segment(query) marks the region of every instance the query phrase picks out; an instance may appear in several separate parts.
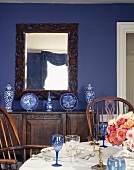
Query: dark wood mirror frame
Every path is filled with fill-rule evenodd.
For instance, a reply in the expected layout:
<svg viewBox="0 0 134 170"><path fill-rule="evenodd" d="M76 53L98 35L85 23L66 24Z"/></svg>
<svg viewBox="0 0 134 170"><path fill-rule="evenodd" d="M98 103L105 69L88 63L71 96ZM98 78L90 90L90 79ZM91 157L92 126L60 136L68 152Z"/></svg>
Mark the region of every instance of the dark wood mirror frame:
<svg viewBox="0 0 134 170"><path fill-rule="evenodd" d="M17 24L16 27L16 59L15 78L15 100L19 100L26 93L33 93L38 96L39 100L46 99L48 95L48 91L46 90L36 90L26 89L24 88L25 78L25 33L68 33L68 54L69 58L68 79L68 83L69 85L68 90L57 90L59 91L53 90L49 90L50 94L51 92L52 99L59 99L63 93L72 93L77 96L78 80L77 81L78 71L78 24L76 23L65 24L67 23L63 24Z"/></svg>

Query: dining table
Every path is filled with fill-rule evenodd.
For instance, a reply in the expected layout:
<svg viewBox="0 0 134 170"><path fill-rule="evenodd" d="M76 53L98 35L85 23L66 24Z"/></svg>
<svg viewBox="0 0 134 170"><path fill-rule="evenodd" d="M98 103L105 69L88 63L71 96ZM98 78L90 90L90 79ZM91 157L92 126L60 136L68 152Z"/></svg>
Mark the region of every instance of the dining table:
<svg viewBox="0 0 134 170"><path fill-rule="evenodd" d="M59 152L58 163L62 165L63 166L57 167L55 167L51 165L55 163L55 154L56 156L54 149L51 147L46 148L42 149L40 153L36 155L32 155L32 157L25 162L19 169L20 170L92 170L92 167L95 165L99 165L100 158L102 160L104 165L107 165L107 159L110 157L114 156L118 156L121 150L122 150L122 146L113 146L110 144L106 142L104 143L108 146L105 148L99 146L101 145L94 145L94 143L91 144L91 142L80 142L78 146L77 152L76 152L74 161L72 163L70 154L66 149L65 143L62 148ZM127 166L126 170L134 170L134 161L130 159L126 161L126 166ZM102 153L100 157L100 149ZM100 144L103 141L99 141ZM102 159L101 157L102 155Z"/></svg>

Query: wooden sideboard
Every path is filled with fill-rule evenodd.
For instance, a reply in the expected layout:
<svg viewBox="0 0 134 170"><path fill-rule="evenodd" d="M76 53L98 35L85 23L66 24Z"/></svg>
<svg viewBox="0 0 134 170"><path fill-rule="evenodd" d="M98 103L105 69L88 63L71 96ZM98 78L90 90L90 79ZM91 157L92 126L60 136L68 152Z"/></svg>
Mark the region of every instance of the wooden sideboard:
<svg viewBox="0 0 134 170"><path fill-rule="evenodd" d="M87 136L89 135L89 131L86 116L86 112L84 111L60 112L21 112L17 111L19 112L14 112L10 113L14 120L17 127L18 131L22 144L51 144L51 138L52 134L56 134L56 133L64 135L64 136L68 134L75 134L80 135L81 139L82 142L87 141Z"/></svg>

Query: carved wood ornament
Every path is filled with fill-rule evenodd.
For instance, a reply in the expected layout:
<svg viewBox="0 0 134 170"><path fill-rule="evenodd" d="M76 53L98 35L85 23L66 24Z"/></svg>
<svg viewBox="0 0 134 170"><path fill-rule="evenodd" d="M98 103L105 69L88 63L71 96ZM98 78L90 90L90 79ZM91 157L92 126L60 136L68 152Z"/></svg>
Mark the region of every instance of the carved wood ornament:
<svg viewBox="0 0 134 170"><path fill-rule="evenodd" d="M17 100L21 98L25 93L33 93L38 96L39 100L46 99L48 95L48 91L46 90L39 89L37 90L25 89L25 84L24 86L25 80L25 33L68 33L68 54L69 58L68 79L68 90L49 90L50 94L51 92L52 99L59 99L63 93L72 93L76 95L77 97L78 79L77 81L78 72L78 68L77 63L78 65L78 58L77 60L78 54L78 24L76 23L72 23L70 24L17 24L16 27L16 59L15 78L15 100Z"/></svg>

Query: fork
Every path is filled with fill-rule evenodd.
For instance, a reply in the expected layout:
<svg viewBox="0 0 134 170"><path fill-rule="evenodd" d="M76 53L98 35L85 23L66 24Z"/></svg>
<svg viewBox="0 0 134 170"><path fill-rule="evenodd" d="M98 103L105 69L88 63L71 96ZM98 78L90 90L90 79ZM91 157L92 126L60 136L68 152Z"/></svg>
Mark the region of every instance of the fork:
<svg viewBox="0 0 134 170"><path fill-rule="evenodd" d="M81 158L87 160L91 157L94 157L95 155L95 153L90 153L92 154L87 155Z"/></svg>

